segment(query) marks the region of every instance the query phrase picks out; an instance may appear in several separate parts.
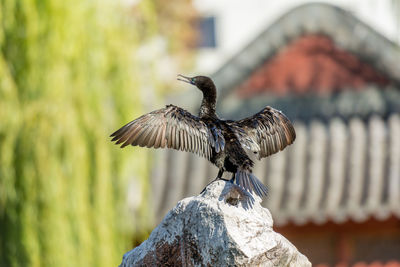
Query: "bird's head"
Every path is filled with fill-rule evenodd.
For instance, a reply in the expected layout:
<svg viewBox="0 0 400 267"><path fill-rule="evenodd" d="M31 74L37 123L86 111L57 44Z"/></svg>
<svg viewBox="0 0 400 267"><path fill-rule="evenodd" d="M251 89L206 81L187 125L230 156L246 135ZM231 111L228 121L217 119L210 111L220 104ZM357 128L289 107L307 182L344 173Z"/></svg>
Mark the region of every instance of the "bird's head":
<svg viewBox="0 0 400 267"><path fill-rule="evenodd" d="M209 92L210 90L215 92L215 86L211 78L204 76L187 77L183 75L179 74L177 79L181 81L189 83L196 86L199 89L204 93L205 92Z"/></svg>

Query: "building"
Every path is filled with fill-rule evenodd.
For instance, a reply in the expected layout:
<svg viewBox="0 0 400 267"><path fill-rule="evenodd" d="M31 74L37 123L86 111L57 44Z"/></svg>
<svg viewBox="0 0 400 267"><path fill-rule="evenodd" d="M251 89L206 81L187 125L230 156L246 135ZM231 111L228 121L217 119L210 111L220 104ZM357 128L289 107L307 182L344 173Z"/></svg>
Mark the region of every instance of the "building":
<svg viewBox="0 0 400 267"><path fill-rule="evenodd" d="M238 0L221 0L217 1L209 0L194 0L193 2L195 7L199 12L201 24L201 32L207 42L202 43L198 52L196 68L197 73L211 74L221 67L224 63L240 51L247 44L254 39L267 27L272 24L283 14L295 8L300 5L312 2L309 0L285 0L275 1L253 0L244 1ZM400 0L319 0L319 2L329 3L346 10L350 12L387 38L395 42L399 43L400 37L400 26L398 22L400 7Z"/></svg>
<svg viewBox="0 0 400 267"><path fill-rule="evenodd" d="M267 105L283 110L295 124L297 138L294 144L282 152L256 163L255 174L270 188L270 194L265 201L274 218L276 230L284 235L317 266L365 266L381 263L387 266L399 266L400 262L400 63L400 48L345 10L326 4L307 4L293 9L278 19L212 75L219 90L218 114L225 118L241 118L254 114ZM206 183L216 177L217 169L194 155L172 151L159 151L153 181L154 210L159 219L181 198L199 193Z"/></svg>

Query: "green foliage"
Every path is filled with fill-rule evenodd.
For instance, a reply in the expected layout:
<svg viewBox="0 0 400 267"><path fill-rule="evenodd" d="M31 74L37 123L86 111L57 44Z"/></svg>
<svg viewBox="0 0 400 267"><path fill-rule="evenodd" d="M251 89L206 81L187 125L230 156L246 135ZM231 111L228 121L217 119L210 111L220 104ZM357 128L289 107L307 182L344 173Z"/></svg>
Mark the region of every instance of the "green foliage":
<svg viewBox="0 0 400 267"><path fill-rule="evenodd" d="M133 233L147 223L145 200L139 205L137 218L132 219L126 207L127 182L134 180L139 191L147 193L147 151L142 149L120 149L110 143L109 134L124 123L140 114L141 108L142 65L138 63L136 51L142 43L156 35L162 22L156 19L158 1L141 1L130 14L118 7L113 0L93 1L71 0L0 0L0 232L0 266L115 266L120 263L122 254L129 249ZM146 86L155 86L159 81L147 81Z"/></svg>

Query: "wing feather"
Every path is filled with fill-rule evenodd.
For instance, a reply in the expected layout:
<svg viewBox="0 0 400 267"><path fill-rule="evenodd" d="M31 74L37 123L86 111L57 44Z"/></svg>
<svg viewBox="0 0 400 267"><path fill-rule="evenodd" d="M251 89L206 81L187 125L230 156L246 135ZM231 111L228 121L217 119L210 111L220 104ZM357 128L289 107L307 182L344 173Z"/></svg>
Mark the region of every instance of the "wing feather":
<svg viewBox="0 0 400 267"><path fill-rule="evenodd" d="M259 159L269 156L282 150L289 145L293 143L296 137L295 130L289 119L281 112L268 106L264 108L264 109L252 116L238 121L228 121L234 130L243 147L249 148L254 152L258 153Z"/></svg>
<svg viewBox="0 0 400 267"><path fill-rule="evenodd" d="M185 151L186 147L185 144L184 131L182 128L180 131L180 150Z"/></svg>
<svg viewBox="0 0 400 267"><path fill-rule="evenodd" d="M168 148L171 148L175 149L176 139L176 127L170 127L170 132L171 130L170 134L171 144Z"/></svg>
<svg viewBox="0 0 400 267"><path fill-rule="evenodd" d="M128 138L122 138L115 144L119 144L119 141L121 141L125 143L120 147L124 147L128 145L133 143L141 134L144 130L142 127L135 127L132 132L130 131L129 131L123 136Z"/></svg>
<svg viewBox="0 0 400 267"><path fill-rule="evenodd" d="M132 143L134 145L138 145L142 147L145 146L146 139L149 132L150 134L151 130L151 127L149 126L145 127L143 127L143 128L137 136Z"/></svg>
<svg viewBox="0 0 400 267"><path fill-rule="evenodd" d="M209 159L211 155L211 144L209 140L213 140L208 129L206 124L197 117L182 109L173 105L169 105L164 108L146 114L130 122L111 134L112 140L124 147L128 145L136 145L145 147L164 148L166 147L184 151L189 151Z"/></svg>
<svg viewBox="0 0 400 267"><path fill-rule="evenodd" d="M167 144L166 133L167 126L164 122L162 128L161 143L161 148L165 148Z"/></svg>
<svg viewBox="0 0 400 267"><path fill-rule="evenodd" d="M159 131L158 128L159 128L157 124L156 126L154 126L152 130L149 134L148 141L146 144L146 147L151 148L149 147L154 147L155 145L156 138Z"/></svg>
<svg viewBox="0 0 400 267"><path fill-rule="evenodd" d="M154 142L154 148L156 148L156 149L160 147L161 146L161 142L163 137L163 129L162 131L163 125L159 125L161 126L158 126L157 130L157 134Z"/></svg>
<svg viewBox="0 0 400 267"><path fill-rule="evenodd" d="M195 133L194 138L194 152L195 150L197 154L199 150L199 143L197 135Z"/></svg>
<svg viewBox="0 0 400 267"><path fill-rule="evenodd" d="M182 132L184 140L184 150L186 151L190 151L190 145L188 141L187 131L186 128L184 132L182 129Z"/></svg>

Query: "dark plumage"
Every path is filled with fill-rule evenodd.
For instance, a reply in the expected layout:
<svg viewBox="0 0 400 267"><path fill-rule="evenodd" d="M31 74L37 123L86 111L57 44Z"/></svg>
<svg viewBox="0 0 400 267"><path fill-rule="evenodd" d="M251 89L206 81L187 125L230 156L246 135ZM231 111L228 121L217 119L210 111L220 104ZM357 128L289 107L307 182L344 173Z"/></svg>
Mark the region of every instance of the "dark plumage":
<svg viewBox="0 0 400 267"><path fill-rule="evenodd" d="M142 147L169 148L195 153L207 159L219 168L217 179L222 179L222 175L225 171L233 173L231 181L236 183L243 188L260 196L266 195L268 189L252 174L253 162L247 153L253 153L258 155L258 159L269 156L283 149L295 140L295 131L292 124L284 114L268 106L253 116L237 121L223 120L219 119L215 112L216 98L216 89L212 80L206 76L186 77L180 74L178 80L184 81L194 85L203 92L203 97L198 118L181 108L173 105L168 105L164 108L146 114L130 122L112 134L112 140L124 147L128 145L138 145Z"/></svg>

